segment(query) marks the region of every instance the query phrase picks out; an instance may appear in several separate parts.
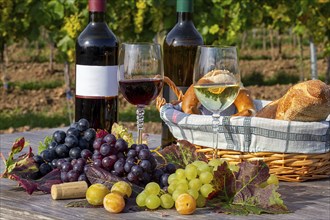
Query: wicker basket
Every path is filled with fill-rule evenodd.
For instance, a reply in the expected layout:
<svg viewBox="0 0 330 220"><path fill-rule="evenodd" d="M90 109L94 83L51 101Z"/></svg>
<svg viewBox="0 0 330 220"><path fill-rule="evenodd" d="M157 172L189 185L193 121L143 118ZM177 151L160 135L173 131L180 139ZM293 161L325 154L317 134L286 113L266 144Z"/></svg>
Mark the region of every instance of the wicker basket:
<svg viewBox="0 0 330 220"><path fill-rule="evenodd" d="M232 164L236 164L245 161L262 160L270 167L270 173L276 174L280 180L294 182L300 182L308 180L313 180L325 178L330 178L330 152L316 154L296 153L267 152L255 152L255 153L232 150L220 150L218 152L218 157L223 159ZM183 95L182 91L176 87L176 86L169 78L165 77L164 81L173 91L179 100L172 101L175 104L182 101ZM211 159L213 155L213 149L208 147L201 146L197 146L197 151L202 152L206 155L208 159ZM163 97L158 97L156 101L156 106L158 110L167 103Z"/></svg>

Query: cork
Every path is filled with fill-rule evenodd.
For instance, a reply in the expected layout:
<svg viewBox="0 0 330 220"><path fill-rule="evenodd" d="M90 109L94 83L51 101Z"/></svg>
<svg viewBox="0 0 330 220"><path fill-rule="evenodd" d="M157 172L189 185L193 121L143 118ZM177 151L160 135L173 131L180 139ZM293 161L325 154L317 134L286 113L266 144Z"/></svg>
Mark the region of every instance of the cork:
<svg viewBox="0 0 330 220"><path fill-rule="evenodd" d="M84 181L79 181L77 182L71 182L67 183L57 184L52 185L51 189L51 193L52 199L57 200L64 199L68 199L83 198L86 196L86 192L88 187L87 183Z"/></svg>

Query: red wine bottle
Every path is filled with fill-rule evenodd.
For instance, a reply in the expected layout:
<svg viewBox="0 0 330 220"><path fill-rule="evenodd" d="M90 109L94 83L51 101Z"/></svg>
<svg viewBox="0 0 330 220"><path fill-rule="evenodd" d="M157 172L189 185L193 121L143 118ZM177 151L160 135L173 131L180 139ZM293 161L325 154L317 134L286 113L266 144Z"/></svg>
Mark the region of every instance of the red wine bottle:
<svg viewBox="0 0 330 220"><path fill-rule="evenodd" d="M199 45L203 45L203 39L201 35L194 26L193 19L193 0L177 0L177 23L167 35L163 43L164 75L169 77L184 93L193 81L193 68L198 44ZM164 122L162 124L162 146L166 146L175 140L175 139ZM177 98L171 89L166 85L164 85L163 92L163 97L169 102L177 99Z"/></svg>
<svg viewBox="0 0 330 220"><path fill-rule="evenodd" d="M89 0L89 22L85 29L80 34L76 42L76 83L75 106L75 120L77 121L82 118L87 119L90 123L91 127L105 129L110 132L113 124L118 118L118 93L117 70L118 42L116 37L110 29L105 21L106 0Z"/></svg>

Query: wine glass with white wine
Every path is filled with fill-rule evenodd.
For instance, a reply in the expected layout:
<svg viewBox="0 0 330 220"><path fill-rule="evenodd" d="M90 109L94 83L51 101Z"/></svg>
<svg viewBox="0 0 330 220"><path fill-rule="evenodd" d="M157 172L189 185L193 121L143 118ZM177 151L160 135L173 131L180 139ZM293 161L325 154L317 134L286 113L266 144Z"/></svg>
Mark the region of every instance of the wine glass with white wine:
<svg viewBox="0 0 330 220"><path fill-rule="evenodd" d="M236 47L212 46L199 46L197 49L196 58L195 60L193 77L194 89L196 95L201 104L207 109L212 112L212 116L213 120L212 124L213 130L213 146L214 150L213 154L213 158L217 158L218 152L218 132L220 121L219 122L220 113L231 105L236 98L239 92L241 82L238 64L238 60Z"/></svg>

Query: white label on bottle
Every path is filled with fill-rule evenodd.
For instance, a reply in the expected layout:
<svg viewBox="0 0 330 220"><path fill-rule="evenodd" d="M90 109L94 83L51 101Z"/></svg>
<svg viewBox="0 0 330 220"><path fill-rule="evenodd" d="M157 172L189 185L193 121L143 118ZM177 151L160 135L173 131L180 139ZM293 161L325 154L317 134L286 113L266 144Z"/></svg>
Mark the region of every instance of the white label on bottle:
<svg viewBox="0 0 330 220"><path fill-rule="evenodd" d="M118 96L117 66L98 66L80 65L76 65L76 96L94 97L98 96L99 97L109 97Z"/></svg>

